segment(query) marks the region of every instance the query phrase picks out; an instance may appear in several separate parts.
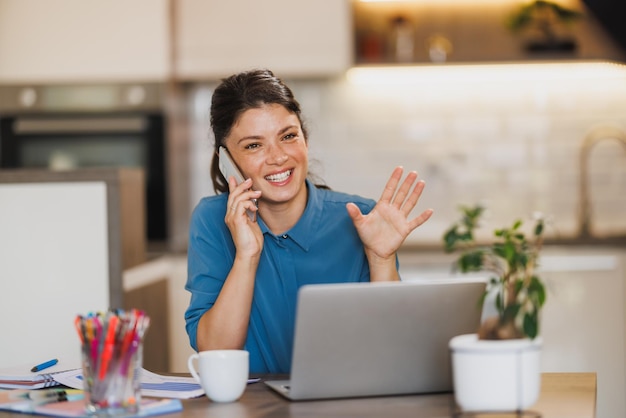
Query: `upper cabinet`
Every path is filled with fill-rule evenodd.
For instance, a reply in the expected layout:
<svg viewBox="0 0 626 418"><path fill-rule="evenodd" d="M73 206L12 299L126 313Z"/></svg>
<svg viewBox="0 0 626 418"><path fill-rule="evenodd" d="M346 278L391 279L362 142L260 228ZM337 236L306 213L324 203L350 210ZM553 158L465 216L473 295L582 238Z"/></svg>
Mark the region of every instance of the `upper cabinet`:
<svg viewBox="0 0 626 418"><path fill-rule="evenodd" d="M94 82L99 81L164 81L169 74L169 45L168 0L118 0L96 1L72 0L0 0L0 83Z"/></svg>
<svg viewBox="0 0 626 418"><path fill-rule="evenodd" d="M221 78L242 70L261 67L268 68L281 77L321 77L341 74L353 64L353 48L350 0L264 0L260 1L240 0L177 0L174 33L176 56L175 78L183 80L196 80Z"/></svg>
<svg viewBox="0 0 626 418"><path fill-rule="evenodd" d="M355 64L429 63L510 62L546 60L624 60L624 53L603 29L591 13L577 0L534 1L530 0L485 0L467 1L435 0L378 1L352 0Z"/></svg>
<svg viewBox="0 0 626 418"><path fill-rule="evenodd" d="M339 76L352 66L366 64L404 64L531 61L536 60L585 60L600 59L625 61L624 52L579 0L534 1L530 0L258 0L122 0L91 1L79 0L0 0L0 84L59 83L194 81L215 80L245 69L266 67L282 77L294 78ZM549 8L522 11L521 6L534 4L558 6L577 13L581 17L570 22L559 17L559 12ZM520 24L517 32L506 25L516 13Z"/></svg>

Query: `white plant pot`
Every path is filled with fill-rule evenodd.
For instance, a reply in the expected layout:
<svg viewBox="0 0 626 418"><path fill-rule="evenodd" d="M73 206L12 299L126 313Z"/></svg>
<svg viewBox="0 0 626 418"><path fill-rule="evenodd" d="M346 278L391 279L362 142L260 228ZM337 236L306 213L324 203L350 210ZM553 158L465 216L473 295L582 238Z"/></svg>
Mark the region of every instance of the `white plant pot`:
<svg viewBox="0 0 626 418"><path fill-rule="evenodd" d="M467 334L454 337L450 341L455 400L462 411L522 411L536 403L540 389L540 356L542 341L540 337L534 339L494 340L479 340L477 334Z"/></svg>

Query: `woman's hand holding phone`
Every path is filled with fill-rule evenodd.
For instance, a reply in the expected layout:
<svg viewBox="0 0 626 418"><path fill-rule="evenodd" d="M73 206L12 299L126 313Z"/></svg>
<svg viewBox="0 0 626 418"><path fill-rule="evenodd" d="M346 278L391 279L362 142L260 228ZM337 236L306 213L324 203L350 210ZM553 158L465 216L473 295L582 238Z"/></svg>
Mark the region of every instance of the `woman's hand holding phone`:
<svg viewBox="0 0 626 418"><path fill-rule="evenodd" d="M260 197L261 192L250 190L251 183L251 179L245 180L242 184L237 185L232 175L229 179L229 187L230 191L227 203L227 209L225 218L225 222L229 229L236 247L238 256L249 256L254 257L260 255L263 247L263 235L257 222L251 221L247 212L256 214L256 207L250 199Z"/></svg>
<svg viewBox="0 0 626 418"><path fill-rule="evenodd" d="M230 188L230 177L234 177L237 186L244 183L245 179L231 157L227 149L223 146L219 148L219 168L222 174L229 184L230 191L233 192L232 188ZM256 222L256 209L247 209L247 214L251 221ZM256 198L249 199L252 201L256 208L258 207ZM250 190L249 188L245 190Z"/></svg>
<svg viewBox="0 0 626 418"><path fill-rule="evenodd" d="M246 253L252 256L256 256L260 254L263 246L263 235L256 221L257 200L262 192L251 190L252 182L250 179L245 180L237 167L224 147L220 147L219 154L219 167L221 171L228 183L229 188L229 192L225 222L228 226L236 246L238 254L242 254Z"/></svg>

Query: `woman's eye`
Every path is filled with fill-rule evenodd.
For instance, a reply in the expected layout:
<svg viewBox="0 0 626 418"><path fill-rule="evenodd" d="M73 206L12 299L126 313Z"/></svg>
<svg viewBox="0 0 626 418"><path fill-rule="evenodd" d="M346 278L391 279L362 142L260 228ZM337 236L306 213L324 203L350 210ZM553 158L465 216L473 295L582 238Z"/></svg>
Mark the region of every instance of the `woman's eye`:
<svg viewBox="0 0 626 418"><path fill-rule="evenodd" d="M250 143L252 144L247 144L245 147L245 149L254 149L259 147L260 145L257 143Z"/></svg>
<svg viewBox="0 0 626 418"><path fill-rule="evenodd" d="M296 137L298 136L294 133L291 133L286 135L282 138L286 140L297 138Z"/></svg>

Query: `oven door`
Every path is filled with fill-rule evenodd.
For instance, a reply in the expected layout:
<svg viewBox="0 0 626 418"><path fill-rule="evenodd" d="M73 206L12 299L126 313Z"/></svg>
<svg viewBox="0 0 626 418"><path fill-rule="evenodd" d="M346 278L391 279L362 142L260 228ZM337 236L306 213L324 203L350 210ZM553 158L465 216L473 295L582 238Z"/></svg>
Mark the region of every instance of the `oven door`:
<svg viewBox="0 0 626 418"><path fill-rule="evenodd" d="M147 233L149 241L167 240L166 191L164 153L164 119L162 114L68 114L5 116L0 118L0 168L43 168L55 170L63 170L88 167L131 167L144 169L146 181Z"/></svg>

